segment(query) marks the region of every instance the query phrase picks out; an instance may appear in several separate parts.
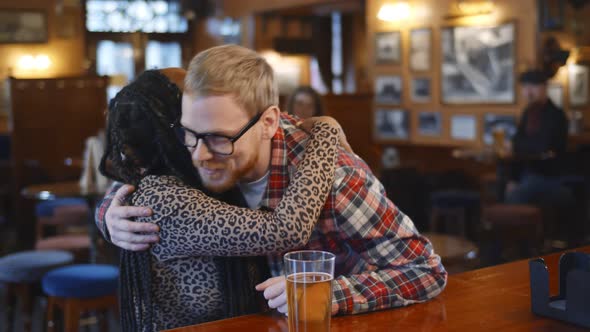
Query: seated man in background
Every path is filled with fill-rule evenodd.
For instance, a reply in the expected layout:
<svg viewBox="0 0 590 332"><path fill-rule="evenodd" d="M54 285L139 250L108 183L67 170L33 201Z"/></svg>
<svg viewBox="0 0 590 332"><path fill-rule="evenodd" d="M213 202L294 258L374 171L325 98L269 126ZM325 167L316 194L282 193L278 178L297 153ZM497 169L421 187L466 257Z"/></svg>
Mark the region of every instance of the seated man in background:
<svg viewBox="0 0 590 332"><path fill-rule="evenodd" d="M547 97L547 76L543 71L531 70L521 74L520 79L523 97L527 100L528 104L522 115L515 135L512 142L513 153L516 161L510 166L506 191L506 202L516 204L555 205L561 208L566 208L573 203L573 198L570 192L560 185L559 176L562 169L563 157L566 150L568 123L563 110L558 107Z"/></svg>
<svg viewBox="0 0 590 332"><path fill-rule="evenodd" d="M299 163L309 135L297 127L297 120L279 111L278 104L278 91L272 69L264 59L255 52L236 45L223 45L201 52L191 61L185 82L180 129L185 131L183 142L190 152L203 184L209 191L222 192L238 185L250 208L275 209L291 180L294 166ZM310 239L304 249L325 250L336 254L335 278L332 284L333 293L332 314L352 314L407 305L428 300L439 294L446 285L447 273L429 241L418 233L410 218L404 215L386 196L383 187L363 161L353 154L340 149L335 172L335 180ZM99 219L106 219L107 228L113 237L138 239L132 243L118 243L135 249L138 242L145 243L154 242L150 238L135 236L143 232L141 223L134 223L134 232L125 231L130 217L146 216L144 209L124 207L116 204L109 208L110 201L106 199L101 206L106 215L99 213ZM256 287L263 292L271 307L286 313L285 279L282 275L282 256L269 257L270 272L275 276ZM231 140L231 147L225 154L213 145L222 141L221 137ZM316 189L308 194L316 195ZM326 167L318 163L317 168ZM144 231L149 232L149 224Z"/></svg>

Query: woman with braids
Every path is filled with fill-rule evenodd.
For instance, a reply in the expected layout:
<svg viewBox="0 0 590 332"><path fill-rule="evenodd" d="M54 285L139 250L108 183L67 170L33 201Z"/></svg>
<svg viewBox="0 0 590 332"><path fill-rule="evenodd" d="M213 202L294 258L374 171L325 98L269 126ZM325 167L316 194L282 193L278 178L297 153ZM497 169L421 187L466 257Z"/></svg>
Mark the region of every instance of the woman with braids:
<svg viewBox="0 0 590 332"><path fill-rule="evenodd" d="M123 331L156 331L259 311L264 300L258 301L254 286L269 276L263 255L282 252L306 245L334 179L334 169L340 138L342 146L348 147L339 126L333 119L324 118L308 121L302 126L311 133L303 159L297 166L294 178L281 202L274 212L254 210L230 205L224 202L245 206L243 199L236 190L221 197L213 197L203 188L188 151L176 136L172 125L180 118L182 92L174 82L181 82L184 74L181 69L148 70L119 92L109 105L106 148L101 163L101 172L116 181L134 185L137 189L130 198L131 205L148 206L153 210L152 216L139 218L135 221L156 223L160 229L160 240L147 251L121 251L120 303Z"/></svg>

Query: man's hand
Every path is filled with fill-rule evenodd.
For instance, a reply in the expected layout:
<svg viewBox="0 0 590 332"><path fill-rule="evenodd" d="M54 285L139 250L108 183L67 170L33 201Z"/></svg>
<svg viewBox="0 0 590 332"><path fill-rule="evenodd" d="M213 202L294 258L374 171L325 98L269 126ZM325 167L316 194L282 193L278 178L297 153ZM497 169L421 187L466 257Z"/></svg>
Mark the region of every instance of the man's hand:
<svg viewBox="0 0 590 332"><path fill-rule="evenodd" d="M267 280L260 284L256 285L255 290L262 291L265 298L268 302L269 307L273 309L277 309L281 313L287 315L287 308L286 281L284 276L281 276L267 279Z"/></svg>
<svg viewBox="0 0 590 332"><path fill-rule="evenodd" d="M134 222L128 219L135 217L139 217L150 216L152 212L149 208L127 206L123 205L126 197L136 189L130 185L123 185L116 193L111 204L105 214L105 221L113 244L123 249L134 251L140 251L148 249L151 243L158 242L159 238L155 233L159 231L158 225L150 223L144 223Z"/></svg>

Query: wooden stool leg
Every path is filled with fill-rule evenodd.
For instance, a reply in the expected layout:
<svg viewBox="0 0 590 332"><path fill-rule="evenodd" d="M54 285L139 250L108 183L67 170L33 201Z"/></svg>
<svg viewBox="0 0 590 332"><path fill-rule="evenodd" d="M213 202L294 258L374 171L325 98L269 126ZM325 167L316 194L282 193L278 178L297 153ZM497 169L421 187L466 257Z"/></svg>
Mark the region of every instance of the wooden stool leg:
<svg viewBox="0 0 590 332"><path fill-rule="evenodd" d="M79 330L80 311L80 307L77 300L73 299L65 299L64 308L64 318L65 332L78 332Z"/></svg>
<svg viewBox="0 0 590 332"><path fill-rule="evenodd" d="M47 326L47 332L54 332L55 330L55 316L54 318L55 304L56 306L55 300L53 297L49 296L47 302L46 322Z"/></svg>
<svg viewBox="0 0 590 332"><path fill-rule="evenodd" d="M6 304L6 317L7 321L6 332L12 332L14 327L14 323L16 310L15 309L16 303L16 299L14 291L15 284L7 283L6 288L5 298L4 300Z"/></svg>
<svg viewBox="0 0 590 332"><path fill-rule="evenodd" d="M22 306L21 309L23 324L23 332L31 332L32 307L32 300L31 298L32 294L30 290L30 285L22 283L18 283L15 287L17 297L21 299Z"/></svg>
<svg viewBox="0 0 590 332"><path fill-rule="evenodd" d="M102 332L108 332L108 317L109 309L105 310L98 311L98 315L97 313L98 319L99 331Z"/></svg>

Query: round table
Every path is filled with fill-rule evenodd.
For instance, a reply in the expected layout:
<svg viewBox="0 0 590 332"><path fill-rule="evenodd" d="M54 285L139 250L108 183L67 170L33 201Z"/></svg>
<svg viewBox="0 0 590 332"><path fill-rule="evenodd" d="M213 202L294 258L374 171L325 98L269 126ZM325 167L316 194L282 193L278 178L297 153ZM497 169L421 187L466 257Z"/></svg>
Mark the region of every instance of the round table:
<svg viewBox="0 0 590 332"><path fill-rule="evenodd" d="M105 193L105 189L99 189L92 186L84 188L80 186L78 181L69 181L65 182L59 182L27 186L21 190L21 195L26 198L33 199L41 201L52 200L59 198L72 197L77 197L84 198L87 202L89 209L88 221L89 223L89 235L91 239L90 254L90 262L95 264L97 253L97 244L96 227L94 217L94 211L98 200L102 199Z"/></svg>

